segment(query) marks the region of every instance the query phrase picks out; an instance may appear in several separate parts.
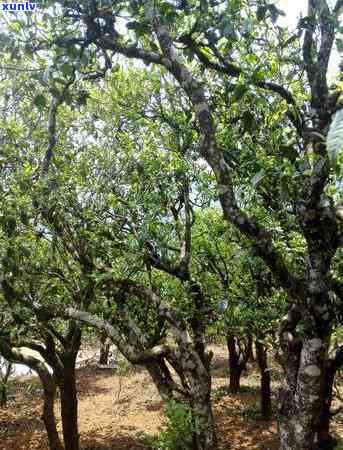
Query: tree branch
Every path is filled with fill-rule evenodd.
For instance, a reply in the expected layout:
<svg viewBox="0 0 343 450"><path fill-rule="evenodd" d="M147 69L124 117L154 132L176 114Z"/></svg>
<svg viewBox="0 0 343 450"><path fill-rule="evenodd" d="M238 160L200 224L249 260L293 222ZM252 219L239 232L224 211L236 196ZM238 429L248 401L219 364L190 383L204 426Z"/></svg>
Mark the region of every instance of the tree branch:
<svg viewBox="0 0 343 450"><path fill-rule="evenodd" d="M126 46L118 43L115 36L107 37L99 33L94 37L94 41L100 48L114 51L130 58L137 58L145 62L162 65L174 76L186 93L193 106L199 126L201 137L200 153L206 160L211 167L217 179L219 196L222 206L225 218L236 226L255 243L259 250L260 255L266 262L278 278L284 288L291 292L293 297L297 297L301 282L291 275L282 257L274 248L271 236L262 226L239 209L236 202L230 171L222 153L217 147L215 132L215 127L206 95L202 84L195 79L185 65L176 58L173 42L166 27L162 25L159 16L154 16L153 21L153 27L163 54L133 46ZM95 32L91 28L89 32Z"/></svg>
<svg viewBox="0 0 343 450"><path fill-rule="evenodd" d="M189 36L186 42L182 42L188 44L189 48L195 53L201 63L202 63L207 67L216 71L223 74L231 76L237 78L244 73L243 69L233 64L228 62L221 58L221 64L210 60L207 55L202 52L193 39ZM295 100L292 94L287 89L280 85L276 83L270 82L264 80L256 81L251 80L251 84L255 86L275 93L279 95L290 105L296 106Z"/></svg>
<svg viewBox="0 0 343 450"><path fill-rule="evenodd" d="M343 5L343 0L337 0L336 4L333 11L335 16L337 17L342 13Z"/></svg>
<svg viewBox="0 0 343 450"><path fill-rule="evenodd" d="M107 321L99 318L89 313L69 307L62 313L64 317L72 318L92 326L99 330L104 331L111 340L115 343L122 354L133 364L143 364L156 361L168 355L172 350L168 345L159 345L147 350L139 351L126 340L124 340L117 329Z"/></svg>
<svg viewBox="0 0 343 450"><path fill-rule="evenodd" d="M202 137L201 152L204 157L212 168L216 176L218 183L218 190L224 214L227 220L234 224L245 234L254 240L262 256L278 277L284 287L289 290L292 290L293 295L297 295L297 290L296 286L300 283L293 278L284 263L281 257L275 250L272 243L271 237L268 232L261 227L258 223L248 217L237 206L234 194L230 171L221 152L219 152L216 145L215 128L207 99L202 86L191 74L187 68L177 60L173 46L172 40L167 29L160 22L160 18L154 17L154 27L161 47L164 54L164 65L175 77L183 88L193 104L200 127Z"/></svg>
<svg viewBox="0 0 343 450"><path fill-rule="evenodd" d="M53 156L53 152L57 141L56 138L56 119L58 108L63 102L70 86L74 83L75 77L75 72L71 79L65 85L61 93L57 94L52 94L48 116L47 128L48 138L48 147L43 160L41 174L45 175L48 173L51 160Z"/></svg>
<svg viewBox="0 0 343 450"><path fill-rule="evenodd" d="M309 0L308 7L308 17L307 28L305 34L303 46L303 57L308 78L310 85L312 97L312 105L319 110L326 108L328 94L327 75L328 65L334 41L335 31L334 13L331 13L326 0ZM316 25L316 17L319 17L320 41L318 50L314 36Z"/></svg>

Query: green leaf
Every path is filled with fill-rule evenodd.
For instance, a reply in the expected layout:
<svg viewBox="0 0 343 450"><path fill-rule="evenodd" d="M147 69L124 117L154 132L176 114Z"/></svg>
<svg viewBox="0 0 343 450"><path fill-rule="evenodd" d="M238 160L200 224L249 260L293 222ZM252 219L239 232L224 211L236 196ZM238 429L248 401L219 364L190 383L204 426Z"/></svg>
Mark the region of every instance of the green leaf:
<svg viewBox="0 0 343 450"><path fill-rule="evenodd" d="M256 13L258 21L261 21L265 19L266 14L267 10L267 6L265 5L261 5L263 6L259 6Z"/></svg>
<svg viewBox="0 0 343 450"><path fill-rule="evenodd" d="M72 75L74 71L74 70L73 66L67 63L65 63L61 66L61 70L63 74L63 75L68 76Z"/></svg>
<svg viewBox="0 0 343 450"><path fill-rule="evenodd" d="M137 35L138 36L142 36L148 33L150 28L150 26L148 22L147 21L141 22L135 21L134 21L127 23L127 25L126 25L129 30L134 30Z"/></svg>
<svg viewBox="0 0 343 450"><path fill-rule="evenodd" d="M47 103L46 97L42 94L40 93L39 95L38 93L34 99L34 105L41 111L46 107Z"/></svg>
<svg viewBox="0 0 343 450"><path fill-rule="evenodd" d="M337 111L334 117L331 125L329 131L327 138L327 149L329 158L333 163L337 162L339 154L343 149L343 108L342 110Z"/></svg>
<svg viewBox="0 0 343 450"><path fill-rule="evenodd" d="M336 45L338 52L343 53L343 39L339 38L341 39L336 39Z"/></svg>
<svg viewBox="0 0 343 450"><path fill-rule="evenodd" d="M81 91L80 91L77 98L77 102L79 106L85 106L90 95L88 91L83 90Z"/></svg>
<svg viewBox="0 0 343 450"><path fill-rule="evenodd" d="M101 283L105 281L109 280L113 278L113 274L110 272L94 272L90 275L96 282L97 283Z"/></svg>
<svg viewBox="0 0 343 450"><path fill-rule="evenodd" d="M244 111L242 117L244 125L244 129L247 131L251 131L254 124L255 124L254 115L252 112L248 111Z"/></svg>
<svg viewBox="0 0 343 450"><path fill-rule="evenodd" d="M8 216L5 221L4 226L5 232L6 232L8 236L12 236L14 233L16 226L16 218L13 216Z"/></svg>
<svg viewBox="0 0 343 450"><path fill-rule="evenodd" d="M22 25L20 21L15 20L15 21L10 22L9 25L8 25L11 30L12 31L16 32L16 33L20 31L22 27Z"/></svg>
<svg viewBox="0 0 343 450"><path fill-rule="evenodd" d="M237 102L243 98L244 94L248 91L248 87L244 84L240 84L235 88L234 95L235 101L237 101Z"/></svg>

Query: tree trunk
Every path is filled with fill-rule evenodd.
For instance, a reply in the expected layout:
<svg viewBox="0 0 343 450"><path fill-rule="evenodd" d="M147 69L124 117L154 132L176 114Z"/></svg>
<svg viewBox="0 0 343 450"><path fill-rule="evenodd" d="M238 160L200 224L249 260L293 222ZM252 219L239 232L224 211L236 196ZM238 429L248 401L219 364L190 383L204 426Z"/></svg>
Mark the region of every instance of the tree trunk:
<svg viewBox="0 0 343 450"><path fill-rule="evenodd" d="M217 442L214 421L211 404L210 394L211 390L211 381L210 376L200 358L194 358L187 356L184 361L188 362L187 370L182 370L183 361L170 361L174 369L178 374L180 378L182 387L186 393L183 401L190 406L195 427L195 431L193 434L193 450L217 450ZM176 398L180 401L180 391L177 398L175 394L175 383L172 378L169 370L164 361L162 360L158 363L145 364L146 369L149 371L153 381L156 386L163 401L167 401ZM193 369L188 369L192 365Z"/></svg>
<svg viewBox="0 0 343 450"><path fill-rule="evenodd" d="M230 334L227 337L227 345L229 356L229 388L232 393L237 393L240 388L240 380L242 372L246 365L239 361L239 355L236 348L236 337Z"/></svg>
<svg viewBox="0 0 343 450"><path fill-rule="evenodd" d="M229 388L231 393L237 393L240 389L240 383L241 375L243 370L239 365L235 366L230 365L229 384Z"/></svg>
<svg viewBox="0 0 343 450"><path fill-rule="evenodd" d="M61 398L61 408L62 426L64 442L66 450L79 450L79 439L77 415L77 395L75 371L75 358L65 358L64 363L64 374L62 383L59 385Z"/></svg>
<svg viewBox="0 0 343 450"><path fill-rule="evenodd" d="M168 401L174 398L172 385L173 381L168 368L163 359L159 363L155 363L147 364L145 366L149 373L163 401Z"/></svg>
<svg viewBox="0 0 343 450"><path fill-rule="evenodd" d="M211 403L211 378L210 374L202 364L199 359L200 367L194 367L195 370L193 370L187 374L187 378L189 385L190 403L195 426L195 431L193 435L193 442L194 450L217 450L217 441Z"/></svg>
<svg viewBox="0 0 343 450"><path fill-rule="evenodd" d="M280 450L313 450L316 448L315 439L317 430L316 425L318 424L321 411L322 403L323 370L325 366L328 347L328 337L318 336L303 339L298 364L294 364L297 359L297 354L288 355L290 364L285 366L286 374L286 381L287 385L281 394L281 408L279 418Z"/></svg>
<svg viewBox="0 0 343 450"><path fill-rule="evenodd" d="M42 419L44 423L47 433L49 444L49 450L63 450L63 446L60 440L58 432L56 426L56 422L54 412L54 403L55 399L56 387L53 381L41 378L42 383L44 392L44 401Z"/></svg>
<svg viewBox="0 0 343 450"><path fill-rule="evenodd" d="M0 382L0 407L4 409L7 405L7 392L8 380L10 376L12 369L12 363L9 361L5 361L4 359L5 372L2 377L1 375Z"/></svg>
<svg viewBox="0 0 343 450"><path fill-rule="evenodd" d="M196 431L194 434L195 450L215 450L217 447L217 441L215 431L215 427L213 415L211 406L210 395L204 395L204 392L199 394L193 399L192 412L194 419Z"/></svg>
<svg viewBox="0 0 343 450"><path fill-rule="evenodd" d="M271 384L270 373L268 369L267 356L267 351L264 345L260 342L256 340L255 344L257 361L259 366L261 377L260 403L260 407L262 418L266 420L270 419L272 414L271 397Z"/></svg>
<svg viewBox="0 0 343 450"><path fill-rule="evenodd" d="M247 342L247 356L248 360L246 361L256 361L256 359L254 354L253 343L254 345L253 337L250 335L248 335Z"/></svg>
<svg viewBox="0 0 343 450"><path fill-rule="evenodd" d="M194 450L217 450L217 440L211 402L211 374L209 370L211 355L204 354L203 360L191 346L182 346L181 361L181 366L183 369L185 380L184 386L187 390L195 426L195 430L193 434L193 444Z"/></svg>
<svg viewBox="0 0 343 450"><path fill-rule="evenodd" d="M330 413L332 401L332 394L334 381L336 370L333 364L328 364L325 371L325 375L323 384L322 389L323 389L322 396L322 402L320 414L317 427L317 446L318 450L330 450L334 448L337 442L330 434L330 421L331 417Z"/></svg>
<svg viewBox="0 0 343 450"><path fill-rule="evenodd" d="M109 353L110 347L110 343L108 339L106 334L102 334L100 340L100 349L99 364L102 365L107 366L108 364Z"/></svg>

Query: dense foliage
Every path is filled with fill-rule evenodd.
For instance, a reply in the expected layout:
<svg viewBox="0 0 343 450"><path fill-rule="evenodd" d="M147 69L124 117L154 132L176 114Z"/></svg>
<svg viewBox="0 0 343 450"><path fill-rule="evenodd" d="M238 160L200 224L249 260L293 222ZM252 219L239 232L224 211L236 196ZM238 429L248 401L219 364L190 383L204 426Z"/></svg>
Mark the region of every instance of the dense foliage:
<svg viewBox="0 0 343 450"><path fill-rule="evenodd" d="M38 372L44 388L44 419L51 449L79 450L75 365L83 330L91 327L107 335L129 361L146 367L166 404L178 405L182 421L192 420L192 446L198 450L217 448L211 404L211 354L205 345L210 336L226 340L229 352L230 386L235 391L254 345L261 374L261 413L267 418L271 415L268 350L282 366L286 377L278 402L280 450L310 450L332 446L329 430L333 380L343 361L343 348L331 335L342 325L342 82L340 71L329 75L329 62L333 49L342 50L341 1L308 0L308 14L300 19L296 31L279 25L283 13L276 4L262 0L198 1L46 1L36 13L4 15L1 52L0 199L0 277L0 353L10 361L22 362ZM57 433L53 407L56 388L61 392L63 445ZM24 346L36 350L52 370L52 375L39 358L25 356ZM164 438L180 439L169 430Z"/></svg>

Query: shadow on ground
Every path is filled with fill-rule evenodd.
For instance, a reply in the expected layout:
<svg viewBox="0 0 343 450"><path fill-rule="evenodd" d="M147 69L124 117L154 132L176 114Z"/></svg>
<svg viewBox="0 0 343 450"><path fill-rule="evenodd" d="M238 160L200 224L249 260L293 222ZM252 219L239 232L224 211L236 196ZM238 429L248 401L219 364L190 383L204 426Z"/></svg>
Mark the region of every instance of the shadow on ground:
<svg viewBox="0 0 343 450"><path fill-rule="evenodd" d="M40 418L41 414L40 408L36 408L32 405L25 406L25 408L16 408L11 410L11 404L6 410L1 410L2 414L8 413L8 420L3 420L0 416L0 450L7 450L11 449L20 450L26 450L29 448L47 448L47 440L43 423ZM20 440L17 439L20 434Z"/></svg>
<svg viewBox="0 0 343 450"><path fill-rule="evenodd" d="M278 450L278 439L275 422L249 418L244 413L249 406L258 402L259 397L256 393L254 388L246 385L240 393L221 396L217 396L214 400L214 413L218 431L219 449L224 450L228 449L237 450L253 449L256 450Z"/></svg>
<svg viewBox="0 0 343 450"><path fill-rule="evenodd" d="M147 450L150 448L144 442L143 438L123 433L124 434L118 434L115 436L107 436L102 433L93 432L88 435L83 436L82 440L81 445L82 450Z"/></svg>
<svg viewBox="0 0 343 450"><path fill-rule="evenodd" d="M109 387L104 387L103 384L104 379L114 378L115 373L113 369L99 369L95 366L90 366L82 369L77 369L77 376L78 384L77 382L78 397L81 398L84 396L94 396L98 394L106 394L112 389Z"/></svg>
<svg viewBox="0 0 343 450"><path fill-rule="evenodd" d="M229 373L228 364L228 358L226 357L217 357L212 359L211 369L211 373L212 377L216 377L220 378L227 377Z"/></svg>

